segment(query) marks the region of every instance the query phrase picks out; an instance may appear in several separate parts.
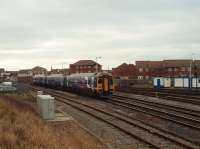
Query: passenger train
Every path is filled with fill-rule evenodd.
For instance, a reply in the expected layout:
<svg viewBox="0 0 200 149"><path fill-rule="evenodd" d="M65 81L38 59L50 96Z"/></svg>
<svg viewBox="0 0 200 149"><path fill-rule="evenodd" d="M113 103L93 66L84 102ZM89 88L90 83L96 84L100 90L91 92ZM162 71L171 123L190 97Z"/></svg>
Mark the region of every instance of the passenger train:
<svg viewBox="0 0 200 149"><path fill-rule="evenodd" d="M84 73L68 75L69 76L61 75L40 75L34 76L33 80L33 84L40 86L52 88L56 89L60 89L68 91L70 91L78 93L82 93L88 95L102 97L108 97L112 95L114 91L114 87L113 78L111 74L101 72L103 73Z"/></svg>

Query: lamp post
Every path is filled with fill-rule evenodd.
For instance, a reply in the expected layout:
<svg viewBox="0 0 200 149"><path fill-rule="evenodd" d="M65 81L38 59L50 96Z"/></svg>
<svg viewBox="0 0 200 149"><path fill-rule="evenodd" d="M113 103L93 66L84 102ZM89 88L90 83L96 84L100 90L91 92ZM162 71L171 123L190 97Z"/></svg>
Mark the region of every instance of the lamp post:
<svg viewBox="0 0 200 149"><path fill-rule="evenodd" d="M192 56L190 63L190 68L189 81L189 88L192 88L192 65L194 61L194 56L193 58L194 53L193 52L191 56Z"/></svg>
<svg viewBox="0 0 200 149"><path fill-rule="evenodd" d="M98 59L101 59L101 57L96 57L96 73L98 73Z"/></svg>

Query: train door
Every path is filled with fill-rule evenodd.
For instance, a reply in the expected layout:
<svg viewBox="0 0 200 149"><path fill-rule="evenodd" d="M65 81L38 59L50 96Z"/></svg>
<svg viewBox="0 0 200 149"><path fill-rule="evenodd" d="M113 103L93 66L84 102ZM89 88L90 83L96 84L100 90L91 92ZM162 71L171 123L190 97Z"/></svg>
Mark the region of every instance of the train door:
<svg viewBox="0 0 200 149"><path fill-rule="evenodd" d="M108 78L105 77L103 80L103 91L104 93L108 93L109 89L109 82Z"/></svg>
<svg viewBox="0 0 200 149"><path fill-rule="evenodd" d="M112 79L109 78L109 76L102 76L104 77L99 77L98 80L97 86L98 90L97 88L99 94L105 96L109 95L110 93L110 89L112 85Z"/></svg>
<svg viewBox="0 0 200 149"><path fill-rule="evenodd" d="M159 89L161 86L161 80L159 79L157 79L157 88Z"/></svg>

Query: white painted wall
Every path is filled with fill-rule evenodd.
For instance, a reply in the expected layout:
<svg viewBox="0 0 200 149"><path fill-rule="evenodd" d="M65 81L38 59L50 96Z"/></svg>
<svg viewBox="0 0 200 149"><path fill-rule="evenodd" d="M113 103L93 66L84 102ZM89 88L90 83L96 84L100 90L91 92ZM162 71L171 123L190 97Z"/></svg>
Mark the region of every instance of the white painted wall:
<svg viewBox="0 0 200 149"><path fill-rule="evenodd" d="M164 87L168 87L166 88L171 87L171 78L164 78Z"/></svg>
<svg viewBox="0 0 200 149"><path fill-rule="evenodd" d="M197 86L199 89L200 85L200 78L193 78L192 81L192 87L196 88Z"/></svg>

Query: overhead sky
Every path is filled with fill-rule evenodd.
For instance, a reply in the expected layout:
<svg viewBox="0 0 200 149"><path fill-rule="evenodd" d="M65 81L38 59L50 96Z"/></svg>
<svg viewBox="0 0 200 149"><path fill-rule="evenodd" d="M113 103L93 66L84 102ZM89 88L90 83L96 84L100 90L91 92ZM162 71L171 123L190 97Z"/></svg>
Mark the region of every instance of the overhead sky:
<svg viewBox="0 0 200 149"><path fill-rule="evenodd" d="M124 62L133 64L135 60L151 60L174 59L187 59L192 57L192 52L194 58L200 59L200 0L0 0L0 66L10 70L15 70L27 68L31 68L38 65L48 68L52 67L55 68L67 67L71 63L73 63L80 59L91 59L95 60L96 57L102 57L97 61L102 64L104 69L111 68L116 66Z"/></svg>

